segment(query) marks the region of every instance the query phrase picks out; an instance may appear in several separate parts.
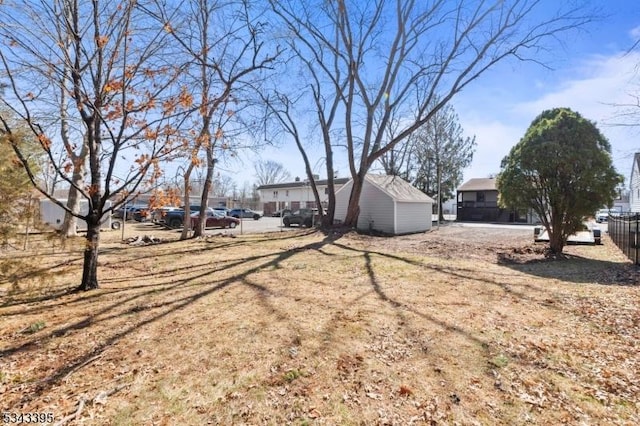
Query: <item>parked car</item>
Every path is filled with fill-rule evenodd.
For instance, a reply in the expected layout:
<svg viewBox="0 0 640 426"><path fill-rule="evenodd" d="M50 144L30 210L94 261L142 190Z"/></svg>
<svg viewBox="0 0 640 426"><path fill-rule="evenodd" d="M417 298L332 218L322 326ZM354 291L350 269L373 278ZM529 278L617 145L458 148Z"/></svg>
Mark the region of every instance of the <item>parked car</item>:
<svg viewBox="0 0 640 426"><path fill-rule="evenodd" d="M600 223L607 222L608 220L609 214L609 210L605 209L602 209L598 211L595 216L596 222Z"/></svg>
<svg viewBox="0 0 640 426"><path fill-rule="evenodd" d="M159 223L170 227L171 228L179 228L183 226L184 220L184 209L182 206L180 209L176 210L167 211L162 219ZM201 206L189 206L190 213L199 212ZM207 210L211 212L214 210L208 207Z"/></svg>
<svg viewBox="0 0 640 426"><path fill-rule="evenodd" d="M135 219L141 221L148 211L148 206L144 205L126 205L126 208L123 206L115 210L113 214L113 218L118 219L122 219L126 220Z"/></svg>
<svg viewBox="0 0 640 426"><path fill-rule="evenodd" d="M141 222L145 222L150 219L150 213L149 209L146 207L144 208L137 208L131 211L130 213L132 217L135 221Z"/></svg>
<svg viewBox="0 0 640 426"><path fill-rule="evenodd" d="M240 223L240 219L225 215L215 210L207 210L205 228L212 228L216 227L223 228L234 228ZM193 213L191 217L192 228L196 227L200 222L200 218L199 213Z"/></svg>
<svg viewBox="0 0 640 426"><path fill-rule="evenodd" d="M319 222L320 218L319 213L317 209L312 209L304 208L296 211L283 217L283 223L285 227L289 227L294 224L300 226L300 227L304 226L309 227L313 226Z"/></svg>
<svg viewBox="0 0 640 426"><path fill-rule="evenodd" d="M241 209L237 208L235 209L231 209L228 214L230 216L237 218L251 218L255 220L256 220L260 219L261 215L256 212L249 209Z"/></svg>
<svg viewBox="0 0 640 426"><path fill-rule="evenodd" d="M272 212L272 217L278 217L285 216L292 213L293 212L289 209L281 209L283 210L278 210L273 213Z"/></svg>
<svg viewBox="0 0 640 426"><path fill-rule="evenodd" d="M213 209L214 211L222 214L226 216L227 215L229 215L229 212L230 210L224 207L213 207Z"/></svg>
<svg viewBox="0 0 640 426"><path fill-rule="evenodd" d="M163 206L165 207L155 208L151 214L151 219L153 223L164 223L164 219L167 213L171 211L179 210L182 208L175 206Z"/></svg>

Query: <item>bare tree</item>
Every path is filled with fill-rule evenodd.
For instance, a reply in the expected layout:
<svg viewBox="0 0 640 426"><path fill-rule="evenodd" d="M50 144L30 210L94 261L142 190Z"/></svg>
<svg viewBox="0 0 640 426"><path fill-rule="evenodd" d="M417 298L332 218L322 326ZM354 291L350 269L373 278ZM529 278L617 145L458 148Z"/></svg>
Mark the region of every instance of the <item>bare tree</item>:
<svg viewBox="0 0 640 426"><path fill-rule="evenodd" d="M5 3L0 9L1 63L9 84L11 94L1 100L27 124L52 168L62 181L74 188L82 199L88 203L88 212L80 214L50 196L31 168L27 153L16 143L13 148L37 190L67 211L87 223L82 281L78 290L90 290L99 286L97 273L101 223L104 217L158 176L160 161L171 152L182 109L192 106L190 94L174 83L182 70L165 61L163 50L167 33L162 26L153 27L135 2L115 3L99 0L84 2L77 0L38 1ZM84 143L87 148L87 181L81 183L73 177L74 155L66 151L61 161L56 154L57 141L65 122L75 124L68 127L68 138L77 149ZM15 133L12 123L4 114L0 114L2 129L11 139ZM59 113L62 104L67 115L64 121L51 122L46 118ZM64 93L69 102L60 102L59 93Z"/></svg>
<svg viewBox="0 0 640 426"><path fill-rule="evenodd" d="M226 197L231 195L234 182L232 178L225 175L221 175L214 178L212 194L217 197Z"/></svg>
<svg viewBox="0 0 640 426"><path fill-rule="evenodd" d="M257 185L267 185L285 182L291 178L291 174L286 170L282 164L272 160L268 160L264 161L258 161L254 164L254 168L256 176L256 181Z"/></svg>
<svg viewBox="0 0 640 426"><path fill-rule="evenodd" d="M303 135L298 125L296 117L294 115L294 107L297 100L292 100L287 94L281 93L276 88L273 95L263 97L268 113L268 117L273 117L276 129L276 135L280 130L289 135L295 143L298 150L301 155L305 168L305 172L317 206L321 205L319 194L310 160L303 142ZM334 174L330 174L328 179L329 195L329 208L325 213L324 209L318 209L323 225L329 225L333 222L335 199L334 182L333 184ZM325 148L327 147L331 148L331 144L325 144Z"/></svg>
<svg viewBox="0 0 640 426"><path fill-rule="evenodd" d="M375 162L426 123L460 91L498 63L508 58L536 60L535 54L545 47L545 41L555 41L561 33L577 28L592 20L571 3L561 5L557 12L548 11L548 4L539 0L460 1L376 0L365 3L353 0L295 2L269 0L274 12L286 26L283 36L299 61L306 80L308 97L301 105L313 104L327 153L344 143L353 182L345 224L355 226L359 213L359 200L365 175ZM393 117L402 117L398 131L391 139L385 131ZM329 156L326 161L327 167L333 167Z"/></svg>
<svg viewBox="0 0 640 426"><path fill-rule="evenodd" d="M441 109L424 125L394 148L383 155L380 160L387 174L400 176L428 195L435 199L438 204L438 211L439 219L443 220L442 206L443 202L452 197L462 178L463 170L471 164L476 145L474 137L465 137L464 132L457 115L451 105L446 105Z"/></svg>
<svg viewBox="0 0 640 426"><path fill-rule="evenodd" d="M185 219L188 214L190 179L194 169L202 164L206 169L205 178L201 194L200 216L204 218L208 197L212 187L215 165L224 152L235 148L230 145L235 132L247 131L240 118L240 111L248 107L264 71L269 69L279 54L277 50L269 53L260 38L263 34L263 24L258 18L251 15L250 0L187 0L170 8L165 7L164 3L158 2L157 16L179 46L178 57L184 57L189 70L188 84L198 101L197 118L194 122L194 128L199 129L194 141L185 148L189 163L184 170L185 202ZM205 221L200 221L194 233L196 237L204 234ZM181 238L188 238L187 220ZM199 158L202 152L204 159Z"/></svg>

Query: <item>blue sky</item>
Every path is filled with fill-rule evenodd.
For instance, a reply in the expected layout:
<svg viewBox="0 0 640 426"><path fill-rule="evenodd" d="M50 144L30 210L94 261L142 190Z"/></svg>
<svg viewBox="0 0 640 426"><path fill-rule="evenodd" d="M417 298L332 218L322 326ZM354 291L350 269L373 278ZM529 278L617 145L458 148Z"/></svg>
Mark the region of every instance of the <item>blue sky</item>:
<svg viewBox="0 0 640 426"><path fill-rule="evenodd" d="M640 128L619 127L612 124L619 122L620 109L616 104L635 102L629 94L640 93L639 77L640 49L630 53L629 49L640 36L640 1L613 0L609 2L592 2L610 6L606 9L609 15L569 39L564 48L555 52L557 57L548 64L554 69L548 70L530 63L508 62L489 72L479 81L453 101L467 134L476 135L478 146L472 165L465 171L465 179L473 177L484 177L499 172L500 161L522 136L533 119L543 110L556 107L570 107L595 123L611 143L613 160L618 172L629 178L633 152L640 151Z"/></svg>
<svg viewBox="0 0 640 426"><path fill-rule="evenodd" d="M634 101L630 93L640 93L640 48L628 54L628 50L640 36L640 0L592 0L590 5L601 10L606 16L564 39L563 47L549 53L546 62L552 69L547 69L530 62L509 61L492 69L454 98L453 103L467 135L475 135L478 146L472 164L464 173L464 178L483 177L498 173L502 159L522 136L533 119L543 110L556 107L570 107L597 124L602 133L607 136L612 146L612 155L615 167L629 181L633 153L640 150L640 128L620 127L612 126L620 109L613 105ZM234 175L239 184L253 179L247 173L255 159L268 159L280 162L295 176L304 177L304 167L293 143L263 151L257 156L248 156L243 159L245 173ZM319 151L313 158L312 164L321 177L326 176ZM337 158L336 163L340 175L346 178L349 174L345 158Z"/></svg>

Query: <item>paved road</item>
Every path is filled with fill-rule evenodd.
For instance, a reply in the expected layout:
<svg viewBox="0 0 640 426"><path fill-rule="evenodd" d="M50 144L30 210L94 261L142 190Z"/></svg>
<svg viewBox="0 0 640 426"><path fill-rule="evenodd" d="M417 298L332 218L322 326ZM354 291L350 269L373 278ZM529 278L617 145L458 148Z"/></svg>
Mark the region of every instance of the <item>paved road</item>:
<svg viewBox="0 0 640 426"><path fill-rule="evenodd" d="M240 224L234 229L226 229L212 228L206 230L206 234L214 234L222 232L237 234L258 233L280 231L286 231L299 229L296 225L288 228L283 226L280 218L267 217L263 217L258 220L248 219L242 219Z"/></svg>

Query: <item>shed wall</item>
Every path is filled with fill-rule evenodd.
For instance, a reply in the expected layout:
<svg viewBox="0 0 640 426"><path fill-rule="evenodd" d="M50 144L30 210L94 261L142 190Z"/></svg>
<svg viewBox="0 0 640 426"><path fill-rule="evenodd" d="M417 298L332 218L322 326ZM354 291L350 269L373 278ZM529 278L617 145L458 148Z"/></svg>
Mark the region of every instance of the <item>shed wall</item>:
<svg viewBox="0 0 640 426"><path fill-rule="evenodd" d="M336 203L334 215L334 220L338 221L343 222L346 216L349 198L351 191L352 186L352 182L350 181L342 187L336 191Z"/></svg>
<svg viewBox="0 0 640 426"><path fill-rule="evenodd" d="M396 206L396 234L400 234L424 232L432 228L432 203L420 203L398 202Z"/></svg>
<svg viewBox="0 0 640 426"><path fill-rule="evenodd" d="M374 230L390 234L395 234L394 219L394 201L385 193L365 180L360 200L360 214L358 220L358 229L366 231Z"/></svg>

